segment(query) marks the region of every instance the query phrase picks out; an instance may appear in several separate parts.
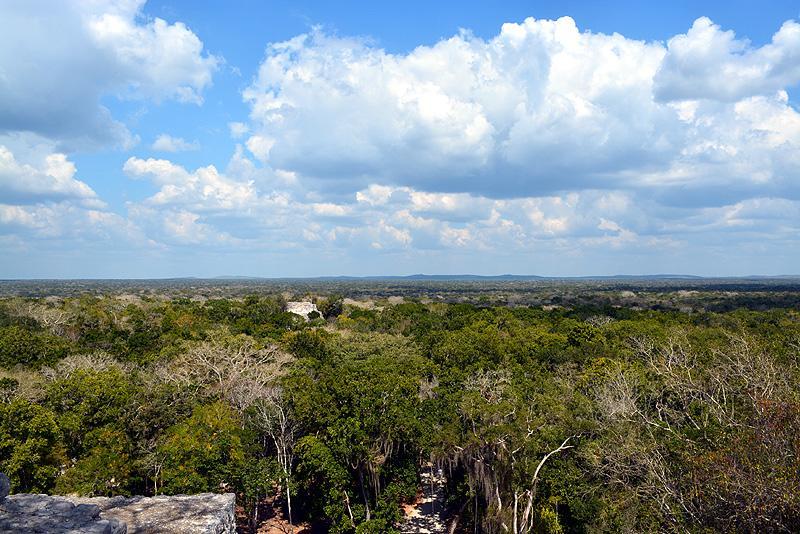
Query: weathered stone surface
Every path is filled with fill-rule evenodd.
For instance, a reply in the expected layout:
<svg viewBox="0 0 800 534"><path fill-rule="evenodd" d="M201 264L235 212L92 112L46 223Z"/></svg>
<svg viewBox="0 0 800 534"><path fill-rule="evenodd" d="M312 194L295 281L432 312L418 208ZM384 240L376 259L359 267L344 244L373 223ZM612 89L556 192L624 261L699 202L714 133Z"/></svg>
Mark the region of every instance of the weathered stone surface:
<svg viewBox="0 0 800 534"><path fill-rule="evenodd" d="M9 494L10 490L10 481L8 477L4 473L0 473L0 501L1 503L8 494Z"/></svg>
<svg viewBox="0 0 800 534"><path fill-rule="evenodd" d="M0 532L42 534L126 534L126 524L114 518L101 518L99 506L88 504L77 506L66 498L62 497L37 494L18 494L9 496L0 503Z"/></svg>
<svg viewBox="0 0 800 534"><path fill-rule="evenodd" d="M235 516L235 494L210 494L145 497L134 497L90 498L53 496L34 494L18 494L8 496L0 505L0 533L63 534L124 534L128 533L167 534L232 534L236 533Z"/></svg>
<svg viewBox="0 0 800 534"><path fill-rule="evenodd" d="M114 519L127 524L129 534L138 533L159 533L168 534L187 533L210 534L235 534L235 494L207 494L145 497L80 498L76 497L69 498L73 503L95 505L100 509L100 517L107 519Z"/></svg>

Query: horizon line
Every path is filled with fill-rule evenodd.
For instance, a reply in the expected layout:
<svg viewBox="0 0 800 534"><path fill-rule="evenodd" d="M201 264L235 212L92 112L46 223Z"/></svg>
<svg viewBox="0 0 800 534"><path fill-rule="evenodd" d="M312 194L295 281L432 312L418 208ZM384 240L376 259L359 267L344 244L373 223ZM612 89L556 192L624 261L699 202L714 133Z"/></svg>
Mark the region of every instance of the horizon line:
<svg viewBox="0 0 800 534"><path fill-rule="evenodd" d="M582 275L547 275L502 273L504 274L482 274L462 273L446 274L414 273L401 275L384 274L370 275L328 275L294 276L230 275L204 276L189 275L156 277L42 277L20 278L0 278L0 282L45 281L159 281L182 280L218 281L275 280L333 280L340 279L363 280L398 279L437 279L441 280L470 278L476 279L586 280L597 279L647 279L682 280L725 279L729 280L744 279L785 279L800 278L800 274L757 274L735 275L704 275L671 273L635 274L622 274L604 275L600 274Z"/></svg>

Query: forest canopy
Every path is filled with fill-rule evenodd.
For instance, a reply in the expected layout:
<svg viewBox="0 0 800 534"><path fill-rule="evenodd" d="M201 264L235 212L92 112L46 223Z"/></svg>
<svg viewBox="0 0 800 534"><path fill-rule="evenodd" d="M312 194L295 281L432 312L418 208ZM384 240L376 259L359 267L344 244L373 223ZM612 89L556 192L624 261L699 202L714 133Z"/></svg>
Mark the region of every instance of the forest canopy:
<svg viewBox="0 0 800 534"><path fill-rule="evenodd" d="M264 519L268 502L290 522L333 533L394 532L403 524L403 507L418 499L422 472L435 469L444 475L445 520L453 532L529 532L734 531L800 531L800 314L795 308L709 310L649 309L617 302L558 306L439 302L416 297L353 301L331 293L313 297L321 315L309 321L286 311L282 294L206 297L102 294L41 298L8 297L0 300L0 470L10 476L13 492L40 492L97 496L234 491L250 529ZM714 294L717 309L725 295Z"/></svg>

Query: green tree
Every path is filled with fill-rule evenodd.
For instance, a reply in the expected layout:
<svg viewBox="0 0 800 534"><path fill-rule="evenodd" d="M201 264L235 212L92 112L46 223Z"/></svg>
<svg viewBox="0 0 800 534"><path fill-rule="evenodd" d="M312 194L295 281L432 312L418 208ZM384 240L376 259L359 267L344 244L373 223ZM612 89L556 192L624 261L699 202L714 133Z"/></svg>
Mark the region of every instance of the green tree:
<svg viewBox="0 0 800 534"><path fill-rule="evenodd" d="M0 327L0 366L8 368L18 364L37 367L46 364L52 363L65 356L69 353L69 343L62 338L52 335L46 332L35 331L14 325L15 326Z"/></svg>
<svg viewBox="0 0 800 534"><path fill-rule="evenodd" d="M88 369L79 369L49 385L45 403L58 414L58 424L63 433L69 455L74 458L81 457L91 445L89 438L93 430L108 426L121 429L128 414L136 387L130 374L126 374L122 369L115 367L100 371Z"/></svg>
<svg viewBox="0 0 800 534"><path fill-rule="evenodd" d="M56 493L75 493L88 496L109 496L122 494L129 495L133 484L134 470L133 460L131 456L131 444L127 435L122 431L109 427L102 427L89 433L86 440L88 451L56 481Z"/></svg>
<svg viewBox="0 0 800 534"><path fill-rule="evenodd" d="M245 441L240 418L231 407L221 402L216 402L211 404L197 406L187 420L172 427L166 433L158 447L158 451L164 458L161 491L165 493L194 493L208 491L215 492L236 487L240 480L246 459Z"/></svg>
<svg viewBox="0 0 800 534"><path fill-rule="evenodd" d="M46 492L50 491L61 467L67 460L55 414L48 409L23 399L16 399L11 402L0 404L0 470L8 475L11 481L12 492Z"/></svg>

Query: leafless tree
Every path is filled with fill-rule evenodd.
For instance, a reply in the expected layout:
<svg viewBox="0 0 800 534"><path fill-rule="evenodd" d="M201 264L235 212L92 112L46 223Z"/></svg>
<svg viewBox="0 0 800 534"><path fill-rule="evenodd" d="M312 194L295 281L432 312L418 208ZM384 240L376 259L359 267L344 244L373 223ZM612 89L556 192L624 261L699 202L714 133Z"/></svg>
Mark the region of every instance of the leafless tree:
<svg viewBox="0 0 800 534"><path fill-rule="evenodd" d="M43 367L41 370L42 375L49 380L54 380L67 377L80 370L103 371L115 368L127 370L128 366L116 360L110 355L101 351L97 351L92 353L70 355L57 362L53 367Z"/></svg>
<svg viewBox="0 0 800 534"><path fill-rule="evenodd" d="M615 362L607 369L605 379L591 391L598 411L599 433L603 435L604 443L602 449L586 456L595 467L595 475L608 484L624 489L627 494L656 505L667 521L677 528L683 518L696 519L706 512L694 505L688 483L666 448L664 436L683 441L689 449L725 447L728 434L717 429L726 427L737 435L747 434L763 416L762 412L780 399L790 399L796 390L797 365L791 359L781 363L758 343L742 335L730 335L725 343L714 349L703 353L696 350L683 334L675 334L659 344L649 339L635 339L631 343L637 357L635 362Z"/></svg>
<svg viewBox="0 0 800 534"><path fill-rule="evenodd" d="M220 395L241 411L254 404L264 393L264 388L272 386L285 371L285 367L292 360L291 356L272 345L262 347L250 338L245 336L231 337L220 334L195 346L157 371L164 381L179 384L184 387Z"/></svg>
<svg viewBox="0 0 800 534"><path fill-rule="evenodd" d="M295 423L288 406L282 388L275 386L262 389L261 394L253 404L257 424L266 434L271 439L276 451L278 463L282 471L283 485L286 495L289 524L293 525L291 497L291 480L294 457L295 433Z"/></svg>
<svg viewBox="0 0 800 534"><path fill-rule="evenodd" d="M15 298L6 301L6 306L10 313L18 317L25 317L33 319L40 325L54 334L59 336L63 336L69 323L72 318L71 314L63 309L40 301L31 300L20 298Z"/></svg>
<svg viewBox="0 0 800 534"><path fill-rule="evenodd" d="M278 383L292 357L273 345L261 346L249 337L218 336L195 346L160 370L164 380L222 396L242 414L246 414L274 447L278 463L282 472L282 488L285 492L290 524L292 524L291 477L294 458L295 424L282 390Z"/></svg>

